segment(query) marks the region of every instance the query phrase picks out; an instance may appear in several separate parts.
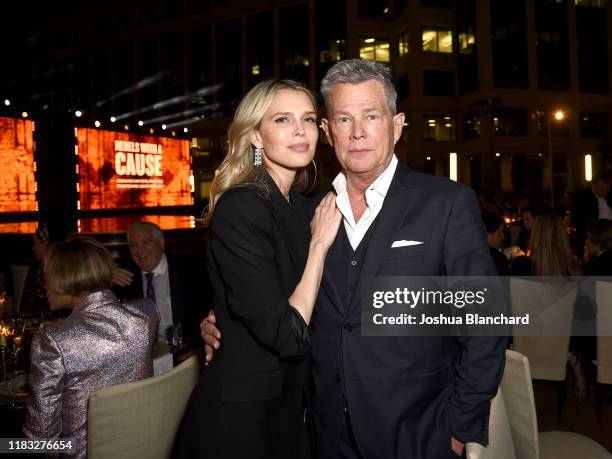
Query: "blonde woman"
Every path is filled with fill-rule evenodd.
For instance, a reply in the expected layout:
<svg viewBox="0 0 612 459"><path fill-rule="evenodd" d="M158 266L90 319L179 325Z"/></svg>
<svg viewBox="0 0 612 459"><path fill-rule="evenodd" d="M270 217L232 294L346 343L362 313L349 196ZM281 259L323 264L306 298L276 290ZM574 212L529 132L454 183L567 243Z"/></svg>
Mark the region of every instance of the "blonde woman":
<svg viewBox="0 0 612 459"><path fill-rule="evenodd" d="M175 443L173 457L253 459L294 458L309 457L304 411L310 375L308 356L311 318L327 252L337 233L341 216L335 205L335 195L329 194L323 199L309 225L306 201L299 191L307 186L307 170L313 160L318 134L315 98L299 83L287 80L272 80L260 83L248 92L240 104L229 130L229 152L219 169L212 184L208 217L210 221L211 235L207 257L218 324L225 337L225 344L209 367L204 370L199 383L192 394Z"/></svg>
<svg viewBox="0 0 612 459"><path fill-rule="evenodd" d="M50 247L45 251L44 268L50 310L71 309L69 317L51 324L37 332L31 345L29 382L31 394L27 402L27 410L23 431L29 438L74 438L74 443L73 458L86 458L87 430L87 407L89 396L93 391L106 387L135 381L152 375L152 351L157 333L158 317L156 306L148 301L121 304L110 290L112 280L113 264L110 254L101 244L90 238L79 237Z"/></svg>
<svg viewBox="0 0 612 459"><path fill-rule="evenodd" d="M529 257L523 256L516 259L512 266L512 275L519 276L535 276L556 277L577 276L581 275L580 264L571 250L568 235L561 219L554 215L541 215L536 217L529 241ZM586 340L581 337L572 337L570 344L571 357L569 362L574 378L574 391L577 397L581 400L585 398L587 389L585 377L581 362L578 358L578 352L580 347Z"/></svg>
<svg viewBox="0 0 612 459"><path fill-rule="evenodd" d="M567 233L560 219L554 215L541 215L536 217L529 241L529 257L517 257L512 266L512 275L521 276L569 276L580 275L580 266L578 261L571 250Z"/></svg>

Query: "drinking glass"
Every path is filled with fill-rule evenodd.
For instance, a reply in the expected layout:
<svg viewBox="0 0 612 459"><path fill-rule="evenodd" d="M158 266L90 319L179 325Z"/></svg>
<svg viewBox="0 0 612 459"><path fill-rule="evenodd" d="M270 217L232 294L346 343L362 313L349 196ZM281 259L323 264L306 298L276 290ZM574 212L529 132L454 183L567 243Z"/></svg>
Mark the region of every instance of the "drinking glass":
<svg viewBox="0 0 612 459"><path fill-rule="evenodd" d="M173 347L181 346L182 342L182 328L181 323L177 323L179 324L172 325L167 328L166 333L168 344Z"/></svg>

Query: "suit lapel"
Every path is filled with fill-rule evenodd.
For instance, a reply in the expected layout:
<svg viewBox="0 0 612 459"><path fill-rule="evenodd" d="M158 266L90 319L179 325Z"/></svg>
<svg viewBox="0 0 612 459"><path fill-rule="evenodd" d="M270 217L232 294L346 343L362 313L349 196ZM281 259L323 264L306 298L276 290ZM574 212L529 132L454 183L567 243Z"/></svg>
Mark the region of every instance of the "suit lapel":
<svg viewBox="0 0 612 459"><path fill-rule="evenodd" d="M293 190L290 193L291 204L286 200L272 179L266 174L266 182L270 188L269 200L274 220L281 230L279 232L289 252L289 254L294 266L294 271L298 277L298 282L303 272L308 254L308 243L310 240L310 229L307 217L306 203L303 197L297 192Z"/></svg>
<svg viewBox="0 0 612 459"><path fill-rule="evenodd" d="M142 271L137 267L133 272L135 273L133 284L129 287L132 291L130 296L131 296L130 300L135 299L144 298L144 288L142 276Z"/></svg>
<svg viewBox="0 0 612 459"><path fill-rule="evenodd" d="M169 284L171 308L173 323L176 324L183 320L179 311L179 305L181 302L179 297L180 293L179 288L178 289L180 275L175 258L171 254L166 254Z"/></svg>
<svg viewBox="0 0 612 459"><path fill-rule="evenodd" d="M324 263L324 270L321 283L321 288L325 291L334 307L343 318L347 312L342 298L339 292L333 277L328 263ZM327 254L332 253L337 245L342 243L342 238L346 238L344 223L341 222L335 239Z"/></svg>
<svg viewBox="0 0 612 459"><path fill-rule="evenodd" d="M324 265L324 269L320 286L322 290L326 293L334 307L342 317L346 312L342 300L330 271L329 265L326 261ZM315 209L328 192L335 192L335 191L332 185L328 190L319 193L307 199L308 203L308 215L310 220L314 214ZM329 251L331 253L336 245L340 243L341 238L346 237L344 233L344 225L341 221L337 235Z"/></svg>
<svg viewBox="0 0 612 459"><path fill-rule="evenodd" d="M391 239L401 227L409 210L415 205L412 194L405 192L414 186L410 182L410 171L403 163L398 163L397 168L381 209L376 219L363 259L362 266L356 288L356 293L353 297L347 315L353 311L359 304L360 295L358 294L363 276L375 276L379 271L383 262L387 257L391 249Z"/></svg>

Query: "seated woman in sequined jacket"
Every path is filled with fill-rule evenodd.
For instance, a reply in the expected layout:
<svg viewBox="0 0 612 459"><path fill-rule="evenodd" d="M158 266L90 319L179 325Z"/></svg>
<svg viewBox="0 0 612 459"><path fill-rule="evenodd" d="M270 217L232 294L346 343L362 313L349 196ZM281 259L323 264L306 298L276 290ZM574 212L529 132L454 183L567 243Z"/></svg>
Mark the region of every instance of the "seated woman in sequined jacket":
<svg viewBox="0 0 612 459"><path fill-rule="evenodd" d="M67 318L53 323L38 331L33 339L30 352L31 367L29 375L30 395L27 402L27 411L23 431L29 438L74 438L76 449L75 458L86 457L87 409L89 395L98 389L139 380L152 375L152 352L156 337L159 318L155 305L147 300L121 304L110 290L113 265L111 255L101 244L90 238L78 237L51 247L45 255L45 276L49 301L51 309L69 308L71 312Z"/></svg>

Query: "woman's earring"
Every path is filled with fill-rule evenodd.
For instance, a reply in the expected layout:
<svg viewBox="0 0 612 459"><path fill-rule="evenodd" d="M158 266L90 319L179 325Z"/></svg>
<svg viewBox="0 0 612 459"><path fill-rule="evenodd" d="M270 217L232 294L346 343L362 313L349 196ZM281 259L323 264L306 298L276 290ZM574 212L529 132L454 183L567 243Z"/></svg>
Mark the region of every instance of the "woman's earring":
<svg viewBox="0 0 612 459"><path fill-rule="evenodd" d="M263 148L261 147L255 147L254 152L254 166L261 166L262 164L262 158Z"/></svg>
<svg viewBox="0 0 612 459"><path fill-rule="evenodd" d="M317 167L316 163L313 158L313 160L311 160L311 163L313 167L314 172L313 174L314 176L312 182L313 180L313 187L315 183L316 185L317 175Z"/></svg>

